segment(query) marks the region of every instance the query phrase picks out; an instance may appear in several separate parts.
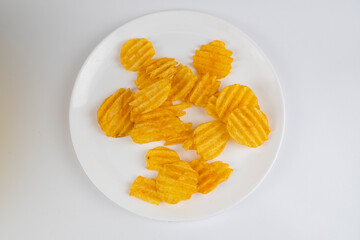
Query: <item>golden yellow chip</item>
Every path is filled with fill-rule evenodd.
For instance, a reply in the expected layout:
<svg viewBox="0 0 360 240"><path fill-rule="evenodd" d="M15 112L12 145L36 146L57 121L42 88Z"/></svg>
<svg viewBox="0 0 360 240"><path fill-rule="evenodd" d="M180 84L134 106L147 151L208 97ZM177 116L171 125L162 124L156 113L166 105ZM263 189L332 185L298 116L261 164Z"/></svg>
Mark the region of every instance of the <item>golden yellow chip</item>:
<svg viewBox="0 0 360 240"><path fill-rule="evenodd" d="M216 101L216 110L220 119L226 122L228 117L232 111L236 108L240 106L244 106L255 107L259 108L258 100L253 91L249 87L242 85L238 84L234 84L225 87L220 93L218 98Z"/></svg>
<svg viewBox="0 0 360 240"><path fill-rule="evenodd" d="M156 187L157 191L161 194L162 200L166 202L171 204L175 204L182 200L185 200L190 198L192 194L197 192L198 174L195 170L193 170L188 162L182 161L181 160L176 162L169 164L164 165L159 172L156 181Z"/></svg>
<svg viewBox="0 0 360 240"><path fill-rule="evenodd" d="M189 130L191 127L191 123L186 123L182 122L179 118L170 113L170 116L165 116L158 118L149 119L148 121L135 122L135 124L131 132L131 137L135 143L139 143L140 144L157 141L164 140L175 137L179 136L179 134Z"/></svg>
<svg viewBox="0 0 360 240"><path fill-rule="evenodd" d="M220 81L217 81L215 76L210 76L208 73L204 75L197 75L196 78L196 82L194 86L194 87L190 93L187 98L189 102L197 106L206 107L207 104L210 97L214 95L218 90L219 87L221 83Z"/></svg>
<svg viewBox="0 0 360 240"><path fill-rule="evenodd" d="M255 107L242 106L235 109L231 113L228 118L227 127L229 133L232 139L241 144L251 147L257 147L263 144L268 138L269 132L270 134L270 129L266 115L262 111Z"/></svg>
<svg viewBox="0 0 360 240"><path fill-rule="evenodd" d="M209 115L216 119L220 118L219 117L216 110L216 105L217 97L214 95L210 97L206 106L206 110Z"/></svg>
<svg viewBox="0 0 360 240"><path fill-rule="evenodd" d="M202 45L200 49L195 51L195 56L193 56L193 64L195 68L199 73L204 74L208 73L211 75L215 76L219 79L226 77L230 72L232 68L231 64L233 61L232 57L232 52L225 48L225 43L219 40L211 41L208 45Z"/></svg>
<svg viewBox="0 0 360 240"><path fill-rule="evenodd" d="M140 176L138 176L130 188L130 196L133 196L153 204L158 205L161 201L161 196L158 192L156 188L156 183L155 179L151 179Z"/></svg>
<svg viewBox="0 0 360 240"><path fill-rule="evenodd" d="M217 173L218 178L218 182L221 183L225 181L229 178L233 171L233 169L229 168L229 164L221 162L222 161L217 161L209 164L212 169Z"/></svg>
<svg viewBox="0 0 360 240"><path fill-rule="evenodd" d="M188 150L196 150L195 143L194 145L193 131L192 131L190 136L183 142L182 147L185 148L183 149L187 151Z"/></svg>
<svg viewBox="0 0 360 240"><path fill-rule="evenodd" d="M177 71L171 81L172 88L169 95L169 99L173 101L182 100L184 100L186 97L190 92L194 86L196 80L195 76L191 70L187 66L183 66L181 63L180 65L176 67Z"/></svg>
<svg viewBox="0 0 360 240"><path fill-rule="evenodd" d="M165 164L174 163L172 162L180 161L180 158L176 151L170 149L165 147L156 147L156 148L149 150L146 155L146 160L147 164L146 168L150 170L152 170L159 171Z"/></svg>
<svg viewBox="0 0 360 240"><path fill-rule="evenodd" d="M210 167L210 164L206 163L203 159L199 158L194 160L190 162L190 166L199 174L198 181L198 192L203 193L201 194L206 194L210 192L214 189L216 188L219 183L219 179L217 173L214 169L214 168Z"/></svg>
<svg viewBox="0 0 360 240"><path fill-rule="evenodd" d="M182 103L170 106L162 107L165 109L167 109L173 112L174 112L177 117L183 116L187 113L183 110L190 107L191 105L191 104L186 102L182 102Z"/></svg>
<svg viewBox="0 0 360 240"><path fill-rule="evenodd" d="M225 124L218 120L204 123L197 126L194 131L194 141L197 152L204 160L210 160L218 156L224 149L229 138L229 135Z"/></svg>
<svg viewBox="0 0 360 240"><path fill-rule="evenodd" d="M162 105L166 100L169 94L171 88L170 81L167 79L163 79L139 91L134 94L134 99L131 103L130 101L130 106L133 107L131 114L135 116L136 116L142 113L150 112L150 111L155 109Z"/></svg>
<svg viewBox="0 0 360 240"><path fill-rule="evenodd" d="M174 145L177 144L181 144L186 141L189 137L189 135L192 135L192 130L188 130L188 131L181 132L177 135L166 138L165 141L164 146Z"/></svg>
<svg viewBox="0 0 360 240"><path fill-rule="evenodd" d="M178 63L172 58L162 58L158 59L154 59L150 61L144 66L140 69L138 73L138 77L135 81L136 86L140 90L145 88L158 81L165 78L172 79L174 75L176 72L176 67L175 67Z"/></svg>
<svg viewBox="0 0 360 240"><path fill-rule="evenodd" d="M123 46L121 50L120 58L121 62L125 69L132 71L136 71L138 70L144 65L151 60L155 53L155 51L151 42L144 38L140 39L139 38L135 38L126 42Z"/></svg>
<svg viewBox="0 0 360 240"><path fill-rule="evenodd" d="M97 115L97 119L99 124L101 128L107 136L112 137L122 137L128 135L133 127L133 124L130 120L130 115L131 109L129 103L133 98L133 94L130 89L126 89L121 88L115 93L106 99L102 104L98 110Z"/></svg>

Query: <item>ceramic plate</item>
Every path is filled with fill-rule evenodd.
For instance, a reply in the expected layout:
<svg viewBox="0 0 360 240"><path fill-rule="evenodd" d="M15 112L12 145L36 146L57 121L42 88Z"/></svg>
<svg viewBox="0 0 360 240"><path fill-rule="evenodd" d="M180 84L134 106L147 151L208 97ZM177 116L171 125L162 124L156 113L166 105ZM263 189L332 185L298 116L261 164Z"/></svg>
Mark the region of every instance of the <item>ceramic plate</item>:
<svg viewBox="0 0 360 240"><path fill-rule="evenodd" d="M93 51L84 64L74 85L70 107L70 128L73 144L78 158L85 172L98 189L110 199L120 206L134 213L149 218L169 221L198 220L215 214L225 210L239 202L259 185L275 161L282 140L284 125L284 106L282 94L278 79L272 66L263 53L248 36L236 27L218 18L206 14L187 11L168 11L147 15L134 20L118 28L101 42ZM136 73L125 70L120 63L119 58L121 48L124 43L131 38L146 38L152 42L156 52L155 58L168 57L175 58L178 62L186 65L193 69L192 58L195 50L199 49L201 45L217 39L225 42L227 48L233 51L233 67L230 75L223 80L220 89L228 85L236 83L247 85L254 91L258 98L261 109L268 117L271 130L268 141L263 145L255 149L239 145L230 139L222 154L216 159L229 163L234 170L232 176L213 191L207 195L195 194L189 200L173 205L161 203L159 207L129 196L129 189L136 176L156 177L156 172L150 171L146 169L145 155L148 150L157 146L162 146L164 142L158 142L140 145L133 142L130 137L118 138L105 137L97 122L97 110L104 99L120 88L130 88L135 91L136 87L133 81L138 77ZM213 120L203 108L191 107L182 119L186 121L192 121L195 126L201 123ZM178 152L183 160L189 161L197 157L195 151L184 151L180 145L169 146Z"/></svg>

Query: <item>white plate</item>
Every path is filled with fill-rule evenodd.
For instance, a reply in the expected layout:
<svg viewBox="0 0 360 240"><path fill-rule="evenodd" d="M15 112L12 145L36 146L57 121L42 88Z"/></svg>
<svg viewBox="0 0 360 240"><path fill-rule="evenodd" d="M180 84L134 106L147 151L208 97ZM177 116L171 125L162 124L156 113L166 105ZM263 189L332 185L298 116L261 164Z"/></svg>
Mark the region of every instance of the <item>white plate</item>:
<svg viewBox="0 0 360 240"><path fill-rule="evenodd" d="M98 189L110 199L122 207L134 213L150 218L170 221L195 220L207 217L223 211L236 204L257 187L271 167L276 157L282 140L284 125L284 106L282 94L278 79L273 68L260 49L242 32L237 28L224 21L212 16L200 13L187 11L166 11L145 16L132 21L120 27L103 40L90 55L83 66L78 76L73 90L70 108L70 127L73 144L78 158L85 172ZM141 145L133 143L130 137L118 138L110 138L105 136L98 125L96 112L103 100L119 88L131 88L135 90L136 73L125 70L121 65L119 59L121 47L129 38L144 37L152 42L156 51L155 57L174 57L178 62L192 67L192 54L202 45L216 39L224 41L227 47L233 51L233 68L230 75L222 80L221 88L227 85L237 83L244 84L253 89L259 100L260 107L268 116L271 129L270 138L263 146L254 149L236 144L233 140L229 141L224 151L217 159L228 163L235 170L229 180L221 184L213 191L206 195L194 194L191 199L174 205L162 203L158 206L153 205L128 195L130 186L137 176L155 177L157 173L145 169L145 155L148 149L163 145L159 142ZM183 119L186 121L190 120L197 124L211 120L204 109L192 107ZM179 144L171 147L179 152L183 160L190 160L196 158L195 151L184 152Z"/></svg>

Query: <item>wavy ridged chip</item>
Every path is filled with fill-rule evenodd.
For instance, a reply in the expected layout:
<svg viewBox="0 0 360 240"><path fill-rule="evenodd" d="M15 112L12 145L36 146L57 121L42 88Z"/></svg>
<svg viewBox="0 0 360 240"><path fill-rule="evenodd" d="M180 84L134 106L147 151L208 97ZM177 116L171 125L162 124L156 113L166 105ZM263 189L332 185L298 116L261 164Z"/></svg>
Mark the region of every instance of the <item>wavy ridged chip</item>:
<svg viewBox="0 0 360 240"><path fill-rule="evenodd" d="M139 70L142 66L148 63L155 54L155 51L151 42L144 38L135 38L127 41L123 46L121 50L120 59L121 63L124 67L126 69L131 71L135 71Z"/></svg>
<svg viewBox="0 0 360 240"><path fill-rule="evenodd" d="M126 89L120 88L117 92L105 99L100 107L97 112L97 120L101 128L106 135L110 137L121 137L129 135L130 132L133 127L133 123L130 121L130 117L131 109L129 103L133 98L133 94L130 89Z"/></svg>
<svg viewBox="0 0 360 240"><path fill-rule="evenodd" d="M169 164L178 161L180 161L180 158L176 151L170 149L165 147L157 147L149 150L146 155L146 160L147 164L146 168L150 170L152 170L159 171L165 164Z"/></svg>
<svg viewBox="0 0 360 240"><path fill-rule="evenodd" d="M199 174L198 183L198 192L203 193L201 194L206 194L210 192L216 188L219 183L217 174L214 170L214 169L210 167L210 165L200 158L194 160L190 162L190 166Z"/></svg>
<svg viewBox="0 0 360 240"><path fill-rule="evenodd" d="M252 90L248 87L243 85L238 84L234 84L225 87L220 93L216 101L216 110L219 117L226 123L228 117L232 111L236 108L240 106L246 106L259 108L258 100L256 96Z"/></svg>
<svg viewBox="0 0 360 240"><path fill-rule="evenodd" d="M206 106L206 110L208 114L212 117L216 119L220 118L219 117L217 113L216 106L217 97L216 94L210 97Z"/></svg>
<svg viewBox="0 0 360 240"><path fill-rule="evenodd" d="M225 43L219 40L215 40L206 45L202 45L200 49L195 51L195 56L193 56L193 64L196 70L200 73L204 74L208 73L211 75L216 76L217 80L225 77L229 74L232 67L231 65L233 61L232 55L232 51L225 48Z"/></svg>
<svg viewBox="0 0 360 240"><path fill-rule="evenodd" d="M176 113L168 109L163 109L159 108L154 110L151 112L140 115L135 122L135 124L131 132L131 137L135 143L141 144L151 142L164 140L169 142L169 139L176 138L183 133L191 129L192 123L184 123L181 119L176 116Z"/></svg>
<svg viewBox="0 0 360 240"><path fill-rule="evenodd" d="M263 144L268 138L269 132L270 134L270 129L266 115L262 111L255 107L242 106L237 108L232 111L228 118L227 127L230 137L238 143L242 144L249 147L257 147Z"/></svg>
<svg viewBox="0 0 360 240"><path fill-rule="evenodd" d="M140 90L145 88L158 81L165 78L172 79L177 70L175 66L178 64L174 59L175 58L160 58L158 59L153 59L150 61L139 70L137 79L135 81L136 87Z"/></svg>
<svg viewBox="0 0 360 240"><path fill-rule="evenodd" d="M186 200L190 198L192 194L197 192L198 174L195 170L192 169L189 163L181 160L176 162L169 164L164 165L159 172L156 181L156 188L158 192L162 195L162 200L166 202L171 204L175 204L182 200Z"/></svg>
<svg viewBox="0 0 360 240"><path fill-rule="evenodd" d="M215 171L218 177L218 182L221 183L225 181L229 178L233 171L233 169L229 168L229 164L220 161L216 161L209 164L211 168Z"/></svg>
<svg viewBox="0 0 360 240"><path fill-rule="evenodd" d="M189 102L197 106L204 107L206 107L207 103L211 96L212 96L217 92L219 87L220 87L221 82L216 80L216 76L210 76L208 73L204 75L197 75L196 77L197 79L195 84L194 87L190 93L187 98Z"/></svg>
<svg viewBox="0 0 360 240"><path fill-rule="evenodd" d="M140 114L152 111L162 105L166 100L169 94L171 87L170 81L167 79L163 79L139 91L134 94L134 99L131 103L130 101L130 106L133 107L131 114L132 114L132 118Z"/></svg>
<svg viewBox="0 0 360 240"><path fill-rule="evenodd" d="M204 123L197 126L194 131L194 141L197 152L204 160L210 160L218 156L224 149L229 138L229 135L225 124L218 120Z"/></svg>
<svg viewBox="0 0 360 240"><path fill-rule="evenodd" d="M161 196L158 192L156 188L156 183L155 179L151 179L140 176L138 176L130 188L130 196L133 196L150 203L157 205L161 202Z"/></svg>
<svg viewBox="0 0 360 240"><path fill-rule="evenodd" d="M173 101L181 100L185 100L186 97L190 92L194 86L196 80L195 76L191 70L191 69L186 66L183 66L181 63L180 65L176 67L177 71L171 81L172 87L172 88L169 95L169 99Z"/></svg>

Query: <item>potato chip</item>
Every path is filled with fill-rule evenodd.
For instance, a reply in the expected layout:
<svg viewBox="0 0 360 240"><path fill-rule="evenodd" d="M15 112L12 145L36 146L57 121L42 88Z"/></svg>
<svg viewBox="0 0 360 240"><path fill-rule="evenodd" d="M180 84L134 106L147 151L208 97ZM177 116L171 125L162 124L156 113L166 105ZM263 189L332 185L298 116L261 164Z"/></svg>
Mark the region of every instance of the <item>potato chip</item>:
<svg viewBox="0 0 360 240"><path fill-rule="evenodd" d="M204 123L197 126L194 131L194 141L196 148L198 154L205 160L210 160L218 156L224 149L229 138L229 135L226 128L225 124L218 120Z"/></svg>
<svg viewBox="0 0 360 240"><path fill-rule="evenodd" d="M176 67L175 67L178 63L172 58L160 58L158 59L154 59L150 61L144 66L140 69L138 73L138 77L135 81L136 86L140 90L145 88L156 82L161 80L165 78L172 79L174 75L176 72Z"/></svg>
<svg viewBox="0 0 360 240"><path fill-rule="evenodd" d="M221 83L220 81L217 81L215 76L210 76L208 73L204 75L197 75L196 78L196 82L194 86L194 87L190 93L187 98L189 102L197 106L206 107L207 104L210 97L214 95L218 90L219 87Z"/></svg>
<svg viewBox="0 0 360 240"><path fill-rule="evenodd" d="M159 193L162 194L162 200L166 202L171 204L175 204L182 200L189 199L193 193L197 192L198 174L195 170L192 169L189 163L181 160L176 162L169 164L164 165L159 172L156 181L156 188Z"/></svg>
<svg viewBox="0 0 360 240"><path fill-rule="evenodd" d="M270 134L270 129L266 115L262 111L255 107L242 106L237 108L232 111L228 118L227 127L229 133L231 138L237 142L244 145L251 147L257 147L263 144L268 138L269 132Z"/></svg>
<svg viewBox="0 0 360 240"><path fill-rule="evenodd" d="M221 162L222 161L216 161L209 164L209 165L216 173L218 177L218 182L221 183L225 181L229 178L233 171L233 169L229 168L229 164Z"/></svg>
<svg viewBox="0 0 360 240"><path fill-rule="evenodd" d="M187 140L192 134L193 131L191 130L187 130L189 131L184 131L179 133L178 135L169 137L165 139L164 147L165 146L173 145L177 144L181 144Z"/></svg>
<svg viewBox="0 0 360 240"><path fill-rule="evenodd" d="M182 100L184 100L186 97L190 92L194 86L196 80L195 76L191 70L187 66L183 66L181 63L180 65L176 67L177 71L171 81L171 90L169 95L169 99L173 101Z"/></svg>
<svg viewBox="0 0 360 240"><path fill-rule="evenodd" d="M146 168L150 170L152 170L159 171L165 164L169 164L178 161L180 161L180 158L176 151L170 149L165 147L156 147L156 148L149 150L146 155L146 160L147 164Z"/></svg>
<svg viewBox="0 0 360 240"><path fill-rule="evenodd" d="M219 183L219 181L217 173L211 166L210 168L210 164L206 163L203 159L199 158L194 160L190 162L190 166L199 174L198 181L198 189L197 191L203 194L206 194L210 192L214 189L216 188Z"/></svg>
<svg viewBox="0 0 360 240"><path fill-rule="evenodd" d="M182 102L182 103L174 105L168 106L165 107L165 105L163 108L167 109L173 112L174 112L177 117L183 116L187 113L183 110L190 107L191 105L191 104L186 102Z"/></svg>
<svg viewBox="0 0 360 240"><path fill-rule="evenodd" d="M134 99L131 103L130 101L130 106L133 107L131 114L135 116L140 114L143 113L150 112L150 111L155 109L163 104L166 100L170 91L171 87L170 83L168 79L163 79L139 91L134 94Z"/></svg>
<svg viewBox="0 0 360 240"><path fill-rule="evenodd" d="M249 87L242 85L238 84L234 84L225 87L220 93L218 98L216 101L216 109L219 117L225 122L226 122L229 115L234 109L240 106L244 106L255 107L259 108L258 100L253 91Z"/></svg>
<svg viewBox="0 0 360 240"><path fill-rule="evenodd" d="M193 132L192 130L191 134L192 132L191 136L190 136L183 142L182 147L185 148L183 149L187 151L188 150L196 150L196 147L194 143Z"/></svg>
<svg viewBox="0 0 360 240"><path fill-rule="evenodd" d="M132 71L136 71L138 70L144 65L151 60L155 53L155 51L151 42L144 38L140 39L139 38L135 38L126 42L123 46L121 50L120 58L121 62L125 69Z"/></svg>
<svg viewBox="0 0 360 240"><path fill-rule="evenodd" d="M220 118L219 117L216 110L216 105L217 97L214 95L210 97L206 106L206 110L208 114L212 117L216 119Z"/></svg>
<svg viewBox="0 0 360 240"><path fill-rule="evenodd" d="M161 201L161 194L157 191L156 187L156 183L155 179L151 179L140 176L138 176L130 188L130 196L133 196L153 204L158 205Z"/></svg>
<svg viewBox="0 0 360 240"><path fill-rule="evenodd" d="M168 110L171 113L167 116L161 116L163 117L149 119L148 121L135 122L135 124L131 132L131 137L135 143L139 143L140 144L157 141L169 139L170 138L179 136L179 134L189 130L191 127L192 123L186 123L182 122L179 118L175 116Z"/></svg>
<svg viewBox="0 0 360 240"><path fill-rule="evenodd" d="M204 74L208 73L211 75L216 76L217 80L223 78L227 76L232 68L231 63L233 62L232 53L231 51L225 48L225 43L219 40L211 41L208 45L202 45L200 49L195 51L195 56L193 56L193 64L198 73Z"/></svg>
<svg viewBox="0 0 360 240"><path fill-rule="evenodd" d="M133 124L130 120L130 115L131 109L129 103L133 98L133 94L130 89L126 89L121 88L115 93L106 99L102 104L98 110L97 115L97 119L99 124L101 128L107 136L112 137L122 137L128 135L133 127Z"/></svg>

